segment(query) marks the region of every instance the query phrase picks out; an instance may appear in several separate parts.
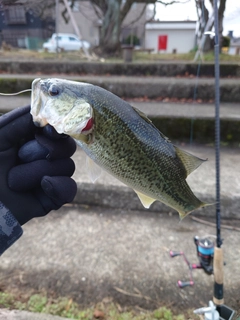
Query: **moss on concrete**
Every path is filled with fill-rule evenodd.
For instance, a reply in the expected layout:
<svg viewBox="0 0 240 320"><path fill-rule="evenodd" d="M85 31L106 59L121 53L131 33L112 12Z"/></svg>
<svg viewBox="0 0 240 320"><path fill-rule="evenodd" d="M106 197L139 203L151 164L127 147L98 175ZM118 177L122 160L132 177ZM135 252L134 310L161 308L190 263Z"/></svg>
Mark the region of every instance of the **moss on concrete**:
<svg viewBox="0 0 240 320"><path fill-rule="evenodd" d="M153 118L151 119L157 128L169 138L175 141L191 141L196 143L200 143L209 144L214 143L215 139L215 124L214 119L198 119L176 118L161 118ZM240 145L240 121L238 120L234 121L223 119L221 121L221 142L225 144L229 144Z"/></svg>

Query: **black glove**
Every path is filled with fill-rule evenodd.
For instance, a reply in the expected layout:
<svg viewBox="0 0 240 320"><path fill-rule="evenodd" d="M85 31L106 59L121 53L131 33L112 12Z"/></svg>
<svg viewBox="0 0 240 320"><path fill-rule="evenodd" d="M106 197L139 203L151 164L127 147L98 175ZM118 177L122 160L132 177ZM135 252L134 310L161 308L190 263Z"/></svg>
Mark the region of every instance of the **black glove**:
<svg viewBox="0 0 240 320"><path fill-rule="evenodd" d="M32 218L46 215L49 211L59 209L62 205L73 200L77 190L76 183L70 178L74 172L75 168L74 162L70 158L76 149L76 145L73 139L69 137L57 134L55 130L49 126L42 128L36 128L33 123L30 113L30 107L19 108L0 117L0 201L11 212L18 222L22 225ZM0 231L1 229L1 217L0 219Z"/></svg>

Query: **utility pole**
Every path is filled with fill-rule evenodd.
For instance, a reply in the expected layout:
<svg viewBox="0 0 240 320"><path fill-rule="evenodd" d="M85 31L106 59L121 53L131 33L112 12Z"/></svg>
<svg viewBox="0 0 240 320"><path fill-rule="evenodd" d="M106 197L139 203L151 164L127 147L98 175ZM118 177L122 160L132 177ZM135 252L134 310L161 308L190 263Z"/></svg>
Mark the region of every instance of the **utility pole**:
<svg viewBox="0 0 240 320"><path fill-rule="evenodd" d="M73 27L76 34L80 40L82 40L82 36L80 32L79 28L74 17L72 13L72 11L69 5L67 0L63 0L64 3L68 13ZM85 54L88 59L90 58L89 52L88 52L87 48L84 47L84 44L82 48Z"/></svg>

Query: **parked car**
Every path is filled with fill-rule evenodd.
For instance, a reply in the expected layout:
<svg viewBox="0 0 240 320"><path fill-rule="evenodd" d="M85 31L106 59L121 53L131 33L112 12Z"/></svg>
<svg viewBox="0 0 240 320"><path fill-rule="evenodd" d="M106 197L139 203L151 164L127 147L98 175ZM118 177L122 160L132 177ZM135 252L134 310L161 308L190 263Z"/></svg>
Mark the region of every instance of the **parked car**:
<svg viewBox="0 0 240 320"><path fill-rule="evenodd" d="M80 40L76 35L72 34L58 33L59 34L54 33L50 39L47 42L43 43L43 49L46 51L52 52L56 52L57 50L57 44L59 49L59 51L77 51L83 48L88 49L90 48L90 43L84 40Z"/></svg>

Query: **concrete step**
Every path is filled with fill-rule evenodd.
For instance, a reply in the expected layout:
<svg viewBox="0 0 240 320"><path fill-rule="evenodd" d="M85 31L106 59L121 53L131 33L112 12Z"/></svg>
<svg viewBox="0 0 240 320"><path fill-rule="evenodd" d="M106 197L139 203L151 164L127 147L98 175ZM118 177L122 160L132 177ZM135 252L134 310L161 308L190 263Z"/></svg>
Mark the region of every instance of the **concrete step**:
<svg viewBox="0 0 240 320"><path fill-rule="evenodd" d="M134 102L133 105L144 112L159 124L159 129L163 133L174 143L181 146L190 152L204 159L209 159L189 177L190 184L195 185L195 193L206 202L211 203L215 203L215 191L214 186L215 182L214 140L214 107L210 105L179 105L164 103L138 103ZM235 142L234 148L224 147L221 154L223 169L221 170L223 182L222 189L224 197L223 205L224 207L224 216L234 218L240 210L240 201L236 201L240 196L239 189L240 173L238 164L239 160L240 122L240 116L238 112L238 105L223 104L221 108L221 131L222 137L227 137L229 142ZM78 204L83 204L106 205L112 208L116 207L123 208L129 206L130 209L144 210L136 195L122 184L117 180L106 174L100 178L94 186L96 192L93 192L93 185L86 172L80 168L85 168L85 160L83 152L78 152L74 155L74 159L77 164L76 172L74 177L78 184L79 194L74 201ZM16 106L26 105L30 102L28 97L0 97L0 106L6 105L9 111ZM163 211L170 209L158 202L152 206L152 210ZM215 216L214 205L203 209L203 214L207 213ZM194 148L196 142L202 145Z"/></svg>
<svg viewBox="0 0 240 320"><path fill-rule="evenodd" d="M102 207L127 209L135 210L172 213L176 211L166 206L162 203L157 201L148 209L144 209L135 192L110 175L103 171L100 177L94 185L86 171L86 157L84 152L80 149L74 154L73 159L76 164L76 170L73 177L78 185L78 192L74 201L76 204L101 206ZM221 186L222 208L222 216L226 218L240 218L240 191L239 187L240 177L240 172L238 163L239 159L239 148L234 148L222 147L221 152ZM208 203L215 203L215 150L213 146L195 145L181 143L176 145L183 149L203 159L209 159L205 162L187 178L189 185L198 198ZM196 211L195 214L210 217L215 217L215 206L213 205Z"/></svg>
<svg viewBox="0 0 240 320"><path fill-rule="evenodd" d="M149 117L158 128L162 132L173 141L184 142L207 143L213 144L215 135L215 106L212 104L186 103L152 102L143 102L129 101L129 103L142 111L149 116ZM221 103L220 107L221 129L221 141L225 143L239 145L240 137L240 105L233 103ZM30 96L20 96L8 97L0 96L0 112L4 113L14 108L30 104Z"/></svg>
<svg viewBox="0 0 240 320"><path fill-rule="evenodd" d="M191 100L213 101L215 96L215 83L214 79L208 78L182 78L170 77L166 78L162 77L158 77L106 76L95 76L87 75L83 76L63 75L51 75L51 77L65 78L72 80L86 82L102 87L121 97L130 98L143 97L147 97L150 99L158 99L173 98ZM30 88L33 80L34 79L39 77L48 79L49 75L38 74L32 75L0 74L0 92L10 93L19 91L25 89ZM229 102L236 103L240 102L240 79L221 79L220 84L220 100L223 102Z"/></svg>
<svg viewBox="0 0 240 320"><path fill-rule="evenodd" d="M0 67L1 73L23 74L30 73L41 73L50 75L51 74L66 74L70 75L74 74L81 75L89 74L103 76L101 75L136 76L157 76L164 77L187 76L191 75L195 77L198 73L201 77L214 77L215 71L214 63L210 62L198 63L182 61L160 61L156 62L152 61L127 63L117 62L87 62L71 61L66 59L59 60L55 59L49 60L41 60L31 59L19 60L12 58L11 60L0 58ZM221 77L240 77L240 67L239 63L223 62L220 65L220 71Z"/></svg>

